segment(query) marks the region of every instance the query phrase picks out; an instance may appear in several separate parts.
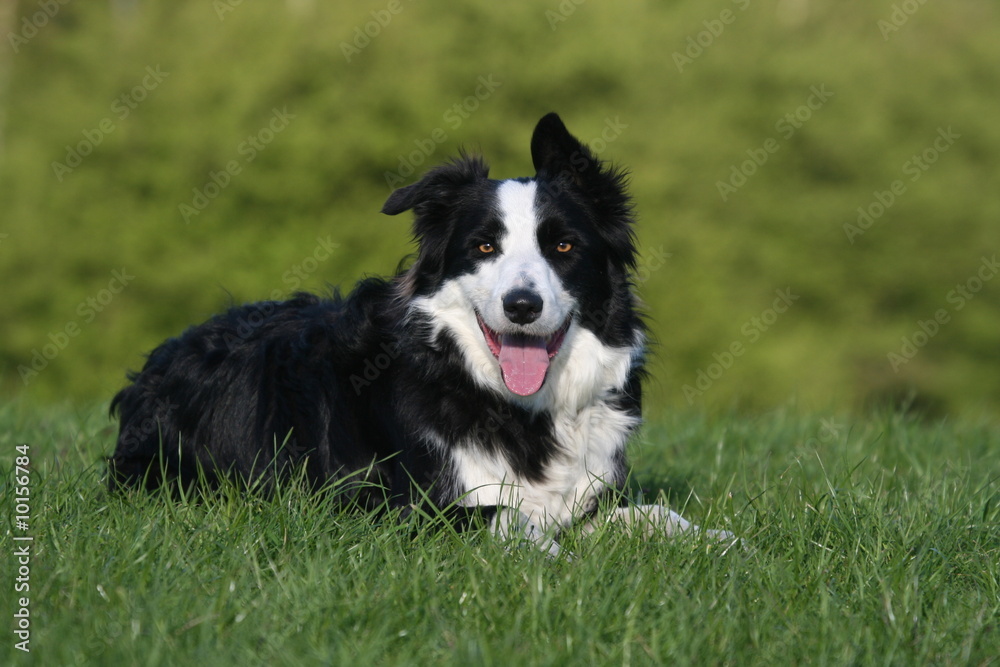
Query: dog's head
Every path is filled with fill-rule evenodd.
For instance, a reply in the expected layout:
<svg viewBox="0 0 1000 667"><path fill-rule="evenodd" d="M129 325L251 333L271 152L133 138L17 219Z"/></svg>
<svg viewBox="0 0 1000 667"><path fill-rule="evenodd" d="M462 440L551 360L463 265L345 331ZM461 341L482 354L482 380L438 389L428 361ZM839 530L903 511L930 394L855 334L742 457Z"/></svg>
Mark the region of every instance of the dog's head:
<svg viewBox="0 0 1000 667"><path fill-rule="evenodd" d="M537 393L545 382L550 364L576 329L587 329L606 347L634 346L636 325L628 276L635 263L631 207L623 172L606 166L568 131L555 113L542 117L535 129L530 146L536 177L497 181L488 178L488 167L480 158L464 156L428 172L419 182L394 191L381 210L392 216L411 209L415 210L414 234L419 245L417 258L403 280L412 307L429 315L437 335L444 330L458 342L476 376L501 378L508 391L525 397Z"/></svg>

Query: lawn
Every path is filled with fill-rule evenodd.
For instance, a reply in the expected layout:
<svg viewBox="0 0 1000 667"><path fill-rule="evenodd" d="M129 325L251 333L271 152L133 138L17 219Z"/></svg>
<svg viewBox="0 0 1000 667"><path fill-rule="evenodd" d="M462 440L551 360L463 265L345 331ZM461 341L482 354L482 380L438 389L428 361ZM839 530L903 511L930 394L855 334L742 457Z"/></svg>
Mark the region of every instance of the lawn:
<svg viewBox="0 0 1000 667"><path fill-rule="evenodd" d="M109 496L102 487L102 457L112 450L114 432L101 407L39 408L17 400L0 409L0 493L9 522L2 534L2 610L12 631L18 628L19 597L28 597L30 654L17 650L17 634L6 632L0 663L54 665L556 664L719 664L994 665L1000 652L1000 430L982 423L926 422L892 413L857 417L804 413L792 406L761 415L682 413L655 420L635 445L633 495L667 494L671 505L707 527L726 528L743 537L742 548L727 549L700 539L643 539L620 528L564 538L575 558L550 560L531 548L499 544L483 533L459 536L440 526L404 524L391 517L348 516L288 485L273 499L248 498L228 490L203 503L140 495ZM16 497L23 497L16 458L30 458L28 530L15 524ZM28 574L23 576L16 551L29 544ZM14 592L18 577L30 590Z"/></svg>

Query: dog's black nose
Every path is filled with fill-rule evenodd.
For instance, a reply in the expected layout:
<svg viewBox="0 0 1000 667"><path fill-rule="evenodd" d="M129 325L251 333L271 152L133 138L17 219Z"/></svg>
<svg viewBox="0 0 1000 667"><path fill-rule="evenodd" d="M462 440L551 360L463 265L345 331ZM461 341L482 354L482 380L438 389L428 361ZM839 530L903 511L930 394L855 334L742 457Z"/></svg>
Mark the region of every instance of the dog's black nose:
<svg viewBox="0 0 1000 667"><path fill-rule="evenodd" d="M513 324L528 324L538 319L543 309L543 299L536 293L527 289L515 289L505 295L503 299L503 305L506 316Z"/></svg>

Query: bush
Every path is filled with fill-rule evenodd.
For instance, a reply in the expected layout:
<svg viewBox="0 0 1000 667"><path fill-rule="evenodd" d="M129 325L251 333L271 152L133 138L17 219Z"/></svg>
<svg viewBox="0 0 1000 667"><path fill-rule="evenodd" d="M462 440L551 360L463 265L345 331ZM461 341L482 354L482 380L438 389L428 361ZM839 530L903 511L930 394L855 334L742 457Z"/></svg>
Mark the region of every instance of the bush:
<svg viewBox="0 0 1000 667"><path fill-rule="evenodd" d="M464 145L485 152L497 177L531 175L527 146L532 124L553 109L603 156L630 166L641 222L641 290L657 340L650 393L652 411L674 404L767 406L794 396L807 403L833 407L908 400L930 413L991 409L1000 405L998 289L991 272L1000 204L993 192L1000 131L993 118L1000 93L998 9L968 0L914 9L833 2L598 3L509 6L475 0L442 6L404 2L365 9L326 3L149 2L57 4L30 30L41 4L21 1L1 31L8 36L0 199L0 275L7 293L0 305L0 387L42 398L109 396L154 344L234 301L256 300L391 271L411 249L406 221L377 214L393 183L408 182ZM781 292L796 297L783 313L774 306Z"/></svg>

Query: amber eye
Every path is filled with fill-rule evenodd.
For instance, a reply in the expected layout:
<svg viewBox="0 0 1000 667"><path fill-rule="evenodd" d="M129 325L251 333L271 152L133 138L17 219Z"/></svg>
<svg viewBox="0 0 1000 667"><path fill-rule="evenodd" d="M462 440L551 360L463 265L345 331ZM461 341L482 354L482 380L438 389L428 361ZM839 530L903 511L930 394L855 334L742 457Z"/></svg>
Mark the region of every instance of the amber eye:
<svg viewBox="0 0 1000 667"><path fill-rule="evenodd" d="M494 245L490 243L484 243L478 246L479 251L485 254L491 253L495 251Z"/></svg>
<svg viewBox="0 0 1000 667"><path fill-rule="evenodd" d="M557 244L556 248L558 252L563 253L569 252L573 247L572 243L566 242L561 242Z"/></svg>

